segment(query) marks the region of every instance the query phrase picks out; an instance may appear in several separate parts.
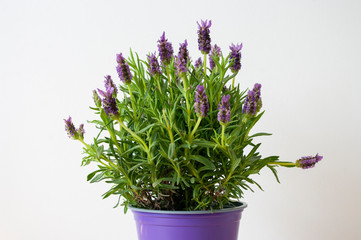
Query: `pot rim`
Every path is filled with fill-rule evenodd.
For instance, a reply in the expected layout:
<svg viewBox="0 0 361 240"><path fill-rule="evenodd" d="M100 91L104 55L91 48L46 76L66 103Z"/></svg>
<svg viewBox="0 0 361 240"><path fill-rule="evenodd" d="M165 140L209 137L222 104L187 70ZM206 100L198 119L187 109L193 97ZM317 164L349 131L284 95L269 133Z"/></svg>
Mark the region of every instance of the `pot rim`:
<svg viewBox="0 0 361 240"><path fill-rule="evenodd" d="M185 211L181 211L175 210L177 211L167 210L157 210L145 209L134 207L130 205L129 204L129 208L133 211L138 212L150 213L163 214L168 214L187 215L206 214L221 213L237 211L242 211L248 206L246 202L240 201L236 201L238 202L230 202L235 206L226 206L222 209L210 210L205 210Z"/></svg>

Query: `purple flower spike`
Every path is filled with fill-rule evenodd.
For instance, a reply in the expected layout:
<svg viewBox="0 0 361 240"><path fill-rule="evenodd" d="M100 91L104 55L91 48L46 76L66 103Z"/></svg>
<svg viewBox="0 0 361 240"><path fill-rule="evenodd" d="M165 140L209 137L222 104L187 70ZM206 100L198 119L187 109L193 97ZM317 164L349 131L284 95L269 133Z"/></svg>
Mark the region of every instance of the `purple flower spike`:
<svg viewBox="0 0 361 240"><path fill-rule="evenodd" d="M218 113L217 117L218 121L222 124L225 124L229 122L231 118L231 110L229 101L231 96L230 95L226 95L224 96L223 96L221 101L218 106Z"/></svg>
<svg viewBox="0 0 361 240"><path fill-rule="evenodd" d="M210 52L211 48L211 43L210 32L209 28L210 28L212 23L211 20L204 20L206 21L201 20L201 24L200 25L197 21L198 27L198 45L199 49L203 54L207 54Z"/></svg>
<svg viewBox="0 0 361 240"><path fill-rule="evenodd" d="M201 68L203 64L202 59L200 56L196 61L194 67L197 69Z"/></svg>
<svg viewBox="0 0 361 240"><path fill-rule="evenodd" d="M105 98L103 100L102 98L103 107L108 117L112 118L113 119L117 119L119 116L119 112L117 104L116 99L113 95L114 90L111 86L110 88L105 91L107 92L101 91L103 90L98 89L99 94Z"/></svg>
<svg viewBox="0 0 361 240"><path fill-rule="evenodd" d="M309 156L303 157L300 159L296 161L296 166L302 168L302 169L306 169L314 167L316 163L317 163L323 159L323 158L324 157L317 154L316 155L315 157Z"/></svg>
<svg viewBox="0 0 361 240"><path fill-rule="evenodd" d="M116 96L118 92L118 91L116 86L111 78L111 76L110 75L106 75L105 78L105 88L107 92L109 90L107 89L113 88L114 92L112 93Z"/></svg>
<svg viewBox="0 0 361 240"><path fill-rule="evenodd" d="M118 53L116 59L118 63L118 64L116 68L117 71L119 76L120 80L126 84L130 84L132 79L132 75L129 68L129 64L127 63L125 59L122 55L122 53L119 54Z"/></svg>
<svg viewBox="0 0 361 240"><path fill-rule="evenodd" d="M65 123L65 129L69 137L70 138L75 139L75 138L77 134L77 132L73 123L72 124L72 119L69 115L69 117L66 121L66 119L64 119Z"/></svg>
<svg viewBox="0 0 361 240"><path fill-rule="evenodd" d="M247 114L249 116L253 116L258 113L262 106L261 93L260 88L261 90L261 84L256 83L252 91L250 90L248 93L247 97L246 97L243 109L243 113Z"/></svg>
<svg viewBox="0 0 361 240"><path fill-rule="evenodd" d="M189 53L187 48L188 44L186 39L185 42L181 44L180 45L179 52L176 58L175 64L176 72L178 76L181 76L187 72L187 65L189 58Z"/></svg>
<svg viewBox="0 0 361 240"><path fill-rule="evenodd" d="M230 47L231 52L230 55L230 64L233 60L233 63L231 67L230 67L232 72L235 73L237 73L241 68L241 64L240 60L241 58L241 54L240 52L242 48L242 42L239 46L239 44L235 45L232 43Z"/></svg>
<svg viewBox="0 0 361 240"><path fill-rule="evenodd" d="M84 129L84 125L82 123L79 128L80 129L76 129L73 123L72 122L72 118L69 116L68 120L64 119L65 123L65 129L69 137L70 138L76 140L78 139L83 140L84 134L85 133Z"/></svg>
<svg viewBox="0 0 361 240"><path fill-rule="evenodd" d="M149 64L149 72L151 76L160 75L161 73L159 64L156 56L155 53L153 53L147 56Z"/></svg>
<svg viewBox="0 0 361 240"><path fill-rule="evenodd" d="M158 41L158 49L160 58L163 65L167 65L171 62L173 54L173 49L172 45L165 37L165 32L163 32L163 34Z"/></svg>
<svg viewBox="0 0 361 240"><path fill-rule="evenodd" d="M209 104L207 96L205 93L205 90L203 85L198 85L196 89L195 96L195 103L194 105L195 111L199 117L206 117L209 109Z"/></svg>
<svg viewBox="0 0 361 240"><path fill-rule="evenodd" d="M212 71L215 66L215 62L213 60L214 57L217 62L218 62L220 58L221 54L221 50L220 47L215 44L213 47L213 48L209 56L210 66L211 70L212 68Z"/></svg>

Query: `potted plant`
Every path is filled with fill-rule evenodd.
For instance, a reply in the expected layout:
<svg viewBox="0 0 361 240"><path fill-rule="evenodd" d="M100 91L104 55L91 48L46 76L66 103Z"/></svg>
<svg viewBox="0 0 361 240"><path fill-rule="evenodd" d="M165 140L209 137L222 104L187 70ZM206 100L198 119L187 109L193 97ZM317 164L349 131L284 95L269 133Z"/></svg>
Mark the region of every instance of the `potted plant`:
<svg viewBox="0 0 361 240"><path fill-rule="evenodd" d="M210 31L211 21L198 22L198 45L203 57L196 60L193 66L187 47L187 40L180 44L178 53L174 55L173 47L166 37L164 31L158 42L158 58L156 53L150 53L145 61L131 51L128 60L121 53L116 56L117 65L116 69L122 83L118 86L108 74L105 78L105 89L93 90L94 106L90 107L98 115L97 119L90 122L100 131L88 144L84 139L84 125L75 128L70 116L66 121L66 130L70 138L78 140L84 144L84 157L81 165L87 165L93 162L97 164L98 169L88 175L87 180L92 183L104 180L112 186L103 196L118 195L119 199L117 205L122 204L126 213L129 206L133 211L138 225L138 235L140 240L159 239L199 239L225 239L230 240L237 239L238 227L242 211L247 205L243 202L239 202L245 190L251 190L252 185L261 186L252 179L252 175L257 174L265 167L269 168L278 180L276 166L308 168L312 167L323 158L319 155L304 157L294 162L279 161L279 156L263 156L257 151L261 144L257 141L258 137L272 135L268 133L253 133L252 129L262 116L261 84L256 83L251 90L241 90L239 85L235 85L235 79L241 67L241 54L242 44L231 44L229 53L223 53L218 45L211 45Z"/></svg>

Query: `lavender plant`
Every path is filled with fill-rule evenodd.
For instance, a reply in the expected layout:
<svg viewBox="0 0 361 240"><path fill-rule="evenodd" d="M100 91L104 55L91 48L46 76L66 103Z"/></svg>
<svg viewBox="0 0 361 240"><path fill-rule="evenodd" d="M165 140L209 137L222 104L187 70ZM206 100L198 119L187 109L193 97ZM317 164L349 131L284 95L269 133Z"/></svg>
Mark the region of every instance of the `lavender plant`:
<svg viewBox="0 0 361 240"><path fill-rule="evenodd" d="M217 44L211 47L210 29L212 21L202 21L198 25L199 49L204 56L204 62L200 58L192 65L189 55L187 41L181 44L177 56L173 56L173 47L163 33L158 42L158 54L150 53L144 61L131 51L128 59L124 58L122 53L116 55L116 68L120 81L114 82L110 75L105 76L105 89L93 90L94 104L91 108L98 117L91 122L100 132L87 144L84 139L84 125L82 124L76 129L70 116L65 122L65 128L69 137L84 144L84 157L81 165L97 164L97 170L88 175L87 180L92 183L102 181L111 184L111 188L103 195L104 199L114 194L120 197L116 207L121 201L126 210L128 205L150 209L175 210L204 210L221 208L232 200L242 199L245 190L252 190L251 185L261 186L251 178L265 167L272 171L278 181L276 167L281 166L288 167L311 168L323 158L319 155L303 157L295 162L280 162L278 156L263 157L258 151L261 143L257 141L258 137L272 135L267 133L251 133L252 129L262 116L261 84L256 83L251 91L241 90L239 85L234 87L234 80L241 68L240 64L242 44L230 45L231 52L224 56ZM209 69L207 63L207 54L209 54Z"/></svg>

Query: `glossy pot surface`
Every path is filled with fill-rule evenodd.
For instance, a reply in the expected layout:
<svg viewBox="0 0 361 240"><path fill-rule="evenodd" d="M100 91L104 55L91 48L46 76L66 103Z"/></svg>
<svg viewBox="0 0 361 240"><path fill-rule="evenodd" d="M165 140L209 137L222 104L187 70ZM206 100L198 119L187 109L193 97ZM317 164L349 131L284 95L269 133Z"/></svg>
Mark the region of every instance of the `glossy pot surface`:
<svg viewBox="0 0 361 240"><path fill-rule="evenodd" d="M135 208L131 208L135 218L137 227L138 237L139 240L237 240L239 225L243 209L247 207L247 204L243 202L236 202L235 206L213 211L173 211L151 210Z"/></svg>

